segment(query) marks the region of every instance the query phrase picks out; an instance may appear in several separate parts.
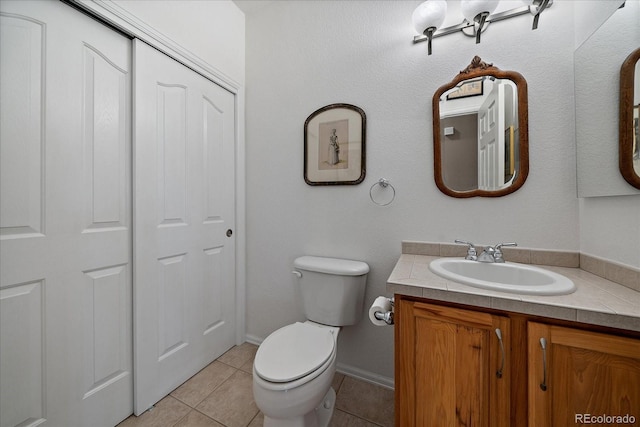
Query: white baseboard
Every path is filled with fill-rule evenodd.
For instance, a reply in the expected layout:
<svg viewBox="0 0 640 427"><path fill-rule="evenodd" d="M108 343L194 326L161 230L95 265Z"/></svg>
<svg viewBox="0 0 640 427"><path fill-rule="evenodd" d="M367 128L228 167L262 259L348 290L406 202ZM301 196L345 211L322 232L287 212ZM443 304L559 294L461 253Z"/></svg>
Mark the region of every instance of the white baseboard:
<svg viewBox="0 0 640 427"><path fill-rule="evenodd" d="M245 337L245 341L251 344L258 345L258 346L262 343L263 339L255 336L254 335L246 334Z"/></svg>
<svg viewBox="0 0 640 427"><path fill-rule="evenodd" d="M394 390L394 379L389 377L384 376L368 371L349 365L338 363L336 368L337 372L339 372L348 376L362 380L389 389Z"/></svg>
<svg viewBox="0 0 640 427"><path fill-rule="evenodd" d="M349 365L338 363L336 367L337 372L339 372L348 376L355 378L377 385L394 390L394 379L389 377L384 376L368 371ZM245 336L246 342L256 345L260 345L262 343L263 339L253 335L248 334Z"/></svg>

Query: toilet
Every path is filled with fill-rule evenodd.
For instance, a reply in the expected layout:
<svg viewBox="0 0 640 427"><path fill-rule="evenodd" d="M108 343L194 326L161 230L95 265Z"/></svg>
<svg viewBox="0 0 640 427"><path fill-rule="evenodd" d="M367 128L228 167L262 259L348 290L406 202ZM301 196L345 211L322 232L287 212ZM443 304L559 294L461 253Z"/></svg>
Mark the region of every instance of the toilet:
<svg viewBox="0 0 640 427"><path fill-rule="evenodd" d="M309 256L302 256L294 260L294 273L298 279L306 321L293 323L276 330L263 341L256 354L253 369L253 391L255 402L264 415L264 427L327 427L332 416L336 397L335 392L331 386L336 367L337 340L341 327L356 324L362 316L365 288L369 266L364 262L333 258Z"/></svg>

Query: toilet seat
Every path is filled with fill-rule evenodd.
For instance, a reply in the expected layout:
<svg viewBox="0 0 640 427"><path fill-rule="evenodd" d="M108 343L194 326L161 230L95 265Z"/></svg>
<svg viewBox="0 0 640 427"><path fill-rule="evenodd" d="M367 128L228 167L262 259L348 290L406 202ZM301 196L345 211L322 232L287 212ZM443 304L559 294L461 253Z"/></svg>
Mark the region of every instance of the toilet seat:
<svg viewBox="0 0 640 427"><path fill-rule="evenodd" d="M281 328L269 335L260 346L255 356L254 367L256 373L264 380L275 383L289 383L304 377L324 366L335 352L335 339L333 330L312 325L313 324L297 322Z"/></svg>

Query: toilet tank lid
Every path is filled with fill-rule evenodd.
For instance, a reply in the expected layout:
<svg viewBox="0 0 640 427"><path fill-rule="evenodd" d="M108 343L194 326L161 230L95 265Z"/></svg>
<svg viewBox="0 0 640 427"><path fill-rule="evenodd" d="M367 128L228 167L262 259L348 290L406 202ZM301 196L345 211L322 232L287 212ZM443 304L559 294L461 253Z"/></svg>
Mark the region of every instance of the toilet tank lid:
<svg viewBox="0 0 640 427"><path fill-rule="evenodd" d="M294 260L294 267L301 270L317 272L331 274L335 274L351 276L358 276L366 274L369 272L369 266L365 263L366 262L334 258L311 256L302 256Z"/></svg>

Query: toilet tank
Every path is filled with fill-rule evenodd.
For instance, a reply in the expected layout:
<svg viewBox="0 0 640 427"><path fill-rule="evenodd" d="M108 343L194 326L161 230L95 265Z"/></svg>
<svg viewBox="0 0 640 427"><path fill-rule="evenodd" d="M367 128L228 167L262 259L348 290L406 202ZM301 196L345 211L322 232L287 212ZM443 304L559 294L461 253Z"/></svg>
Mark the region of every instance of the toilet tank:
<svg viewBox="0 0 640 427"><path fill-rule="evenodd" d="M307 319L319 323L332 326L343 326L352 325L358 322L362 316L366 281L369 266L365 262L342 259L310 256L302 256L294 260L295 272L299 273L298 281L300 286L304 311Z"/></svg>

